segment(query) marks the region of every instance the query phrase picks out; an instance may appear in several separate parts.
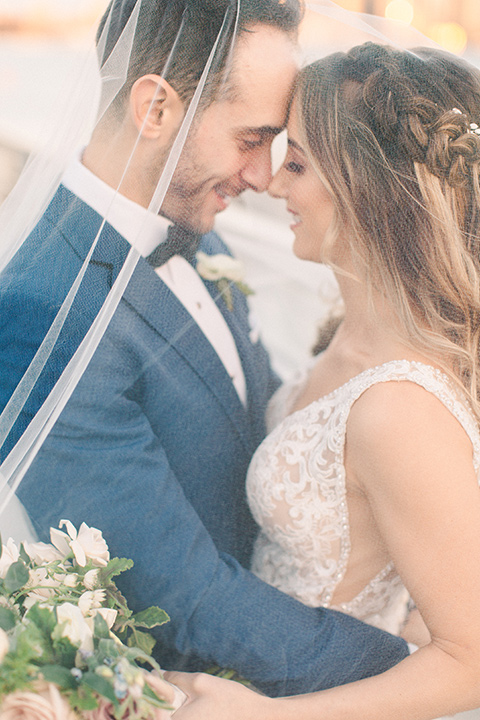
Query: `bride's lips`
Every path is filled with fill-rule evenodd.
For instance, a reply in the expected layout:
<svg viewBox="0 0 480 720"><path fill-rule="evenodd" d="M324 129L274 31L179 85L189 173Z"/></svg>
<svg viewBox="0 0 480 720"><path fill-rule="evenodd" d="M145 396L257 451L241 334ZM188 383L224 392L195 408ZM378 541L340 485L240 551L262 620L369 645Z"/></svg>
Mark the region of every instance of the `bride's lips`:
<svg viewBox="0 0 480 720"><path fill-rule="evenodd" d="M299 215L289 208L287 208L288 212L292 215L293 221L289 227L293 230L301 223L301 219Z"/></svg>

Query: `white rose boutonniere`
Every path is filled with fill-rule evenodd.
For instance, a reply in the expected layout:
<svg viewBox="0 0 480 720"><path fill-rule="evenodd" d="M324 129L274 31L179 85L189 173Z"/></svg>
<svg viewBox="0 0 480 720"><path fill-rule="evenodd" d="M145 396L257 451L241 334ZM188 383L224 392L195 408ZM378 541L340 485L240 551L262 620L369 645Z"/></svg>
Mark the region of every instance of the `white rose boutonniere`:
<svg viewBox="0 0 480 720"><path fill-rule="evenodd" d="M244 268L242 262L225 254L221 254L209 255L199 250L196 255L197 259L197 271L204 280L214 281L229 310L233 310L233 299L231 289L231 283L235 284L240 291L246 296L253 294L253 290L244 282Z"/></svg>

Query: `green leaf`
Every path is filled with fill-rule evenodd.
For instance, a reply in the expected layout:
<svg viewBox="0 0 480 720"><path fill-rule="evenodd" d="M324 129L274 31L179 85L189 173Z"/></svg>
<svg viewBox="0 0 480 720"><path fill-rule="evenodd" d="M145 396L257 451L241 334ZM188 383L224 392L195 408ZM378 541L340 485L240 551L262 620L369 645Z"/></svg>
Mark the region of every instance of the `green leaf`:
<svg viewBox="0 0 480 720"><path fill-rule="evenodd" d="M115 576L117 576L133 567L133 561L129 559L125 558L121 558L115 557L110 560L105 568L100 568L100 572L99 574L102 585L105 584Z"/></svg>
<svg viewBox="0 0 480 720"><path fill-rule="evenodd" d="M77 691L73 692L70 697L70 703L74 709L81 711L87 711L96 709L98 706L98 700L90 688L86 686L80 686Z"/></svg>
<svg viewBox="0 0 480 720"><path fill-rule="evenodd" d="M86 685L100 695L110 700L116 708L119 704L112 685L108 680L95 673L89 672L88 673L84 673L80 681L82 685Z"/></svg>
<svg viewBox="0 0 480 720"><path fill-rule="evenodd" d="M75 665L75 660L77 652L77 647L66 637L54 637L53 644L53 650L55 661L63 666L72 667Z"/></svg>
<svg viewBox="0 0 480 720"><path fill-rule="evenodd" d="M109 632L109 628L107 623L100 613L97 613L94 618L94 633L95 637L103 639L107 639L110 637Z"/></svg>
<svg viewBox="0 0 480 720"><path fill-rule="evenodd" d="M135 663L139 661L146 665L150 666L161 674L163 673L161 668L151 655L150 653L146 653L138 647L130 647L125 654L126 659L131 663Z"/></svg>
<svg viewBox="0 0 480 720"><path fill-rule="evenodd" d="M21 560L22 559L26 564L30 564L31 560L24 547L24 546L23 542L20 546L19 555Z"/></svg>
<svg viewBox="0 0 480 720"><path fill-rule="evenodd" d="M254 290L247 285L246 283L239 281L235 283L239 290L246 296L250 296L255 294Z"/></svg>
<svg viewBox="0 0 480 720"><path fill-rule="evenodd" d="M229 311L233 311L233 300L231 286L230 282L224 278L220 278L216 283L218 289L223 299L226 304Z"/></svg>
<svg viewBox="0 0 480 720"><path fill-rule="evenodd" d="M52 633L56 625L56 620L55 613L50 609L45 607L41 607L39 603L35 603L27 612L27 616L30 621L36 625L39 630L50 639Z"/></svg>
<svg viewBox="0 0 480 720"><path fill-rule="evenodd" d="M45 681L54 683L60 687L66 689L76 689L77 683L68 668L60 665L45 665L40 669Z"/></svg>
<svg viewBox="0 0 480 720"><path fill-rule="evenodd" d="M7 608L0 606L0 627L7 632L15 627L16 622L16 618L15 613Z"/></svg>
<svg viewBox="0 0 480 720"><path fill-rule="evenodd" d="M24 586L29 581L29 572L23 561L19 560L10 565L5 578L4 583L6 590L11 593L15 592Z"/></svg>
<svg viewBox="0 0 480 720"><path fill-rule="evenodd" d="M115 640L108 638L110 639L101 639L98 644L98 648L96 654L98 660L98 664L102 664L105 659L109 659L113 660L119 657L122 649Z"/></svg>
<svg viewBox="0 0 480 720"><path fill-rule="evenodd" d="M148 633L143 632L134 630L132 635L128 639L127 643L130 648L136 647L147 655L151 655L153 649L157 641Z"/></svg>
<svg viewBox="0 0 480 720"><path fill-rule="evenodd" d="M158 607L154 606L150 606L144 610L133 615L133 618L135 625L146 628L151 628L162 625L168 622L170 618L166 612Z"/></svg>

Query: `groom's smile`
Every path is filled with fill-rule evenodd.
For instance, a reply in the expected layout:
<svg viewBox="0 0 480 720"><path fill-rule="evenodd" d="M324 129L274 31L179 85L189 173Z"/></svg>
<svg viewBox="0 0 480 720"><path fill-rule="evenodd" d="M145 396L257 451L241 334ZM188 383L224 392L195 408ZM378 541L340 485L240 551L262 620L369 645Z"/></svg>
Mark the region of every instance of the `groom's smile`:
<svg viewBox="0 0 480 720"><path fill-rule="evenodd" d="M291 91L297 70L294 44L284 33L266 26L257 26L255 30L241 36L234 55L229 87L225 97L214 102L205 109L185 146L162 209L164 215L203 234L212 228L216 214L226 208L231 200L246 189L262 192L267 188L271 178L271 144L274 137L284 128Z"/></svg>

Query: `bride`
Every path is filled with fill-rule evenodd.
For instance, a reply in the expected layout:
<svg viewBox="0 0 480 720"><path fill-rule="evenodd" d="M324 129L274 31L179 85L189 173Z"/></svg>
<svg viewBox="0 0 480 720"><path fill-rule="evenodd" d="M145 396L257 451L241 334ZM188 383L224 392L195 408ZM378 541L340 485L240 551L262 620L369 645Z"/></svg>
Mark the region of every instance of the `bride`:
<svg viewBox="0 0 480 720"><path fill-rule="evenodd" d="M252 563L255 574L308 605L333 607L408 638L421 647L397 666L379 676L319 693L278 699L263 697L235 683L203 675L168 674L189 695L189 700L175 715L175 720L273 720L290 719L421 720L480 707L480 431L480 75L460 61L432 49L406 53L367 42L346 54L336 53L302 70L290 114L287 158L269 187L272 195L284 198L293 217L295 255L316 262L328 262L335 270L345 304L345 317L333 340L304 377L278 391L270 407L271 432L253 457L247 481L248 499L261 531ZM409 594L417 608L405 628Z"/></svg>

